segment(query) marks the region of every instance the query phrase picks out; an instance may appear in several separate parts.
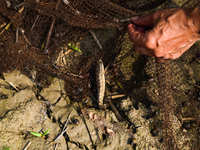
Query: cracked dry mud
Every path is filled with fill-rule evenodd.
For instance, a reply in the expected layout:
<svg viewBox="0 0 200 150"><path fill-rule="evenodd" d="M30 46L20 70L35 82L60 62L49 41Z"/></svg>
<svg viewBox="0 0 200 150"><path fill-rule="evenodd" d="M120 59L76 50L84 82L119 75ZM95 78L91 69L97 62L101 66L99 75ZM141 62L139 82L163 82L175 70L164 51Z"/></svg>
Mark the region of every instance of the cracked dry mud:
<svg viewBox="0 0 200 150"><path fill-rule="evenodd" d="M55 78L53 80L50 86L42 90L40 94L44 97L45 100L38 100L34 91L34 85L31 80L17 71L12 71L14 72L4 74L5 80L0 79L0 92L8 96L8 98L0 100L1 111L0 118L0 143L1 149L3 146L8 147L12 150L23 149L29 140L31 144L28 149L41 149L50 150L54 148L53 140L62 130L63 126L66 121L69 114L71 112L67 133L62 136L58 142L57 150L72 149L72 150L85 149L92 149L92 145L81 115L77 112L78 108L77 103L70 102L68 98L61 98L59 102L61 87L63 91L64 82ZM137 144L136 149L159 149L162 143L158 142L162 139L161 126L159 126L159 118L157 112L154 118L147 120L143 117L149 113L143 104L139 103L137 110L134 106L135 101L128 98L116 99L117 107L127 118L130 122L135 123L135 127L128 129L129 123L125 122L120 123L113 112L109 110L105 111L92 108L87 108L87 111L92 112L98 116L104 117L111 125L117 124L119 130L115 132L114 136L108 137L99 130L98 132L96 124L92 120L85 117L86 123L89 129L93 142L97 145L97 149L114 149L125 150L134 149L134 146L129 143L131 139L128 133L135 133ZM25 138L27 132L39 132L41 129L44 133L47 129L51 129L47 139L40 137L36 137L30 134ZM21 90L17 92L9 87L5 81L11 82ZM151 133L151 131L155 125L158 131L158 136L154 137ZM176 129L178 131L181 125L175 116L174 120ZM81 123L75 124L72 123L71 119L77 119ZM156 111L155 107L151 106L151 111ZM188 149L188 145L184 145L183 148ZM99 141L97 137L97 131L100 138ZM179 138L185 136L180 134Z"/></svg>
<svg viewBox="0 0 200 150"><path fill-rule="evenodd" d="M14 73L4 74L6 81L0 80L1 92L2 93L8 96L8 98L0 100L1 111L0 118L0 142L1 148L4 146L13 149L23 149L28 141L31 141L31 146L30 144L29 149L53 149L54 145L50 142L61 132L63 125L67 119L68 114L71 112L70 118L74 118L78 119L80 123L77 125L75 125L70 121L67 132L67 134L62 135L58 143L57 149L65 149L69 148L74 149L91 149L91 142L89 138L88 134L81 116L77 113L77 107L76 103L70 105L68 99L61 98L60 101L53 106L51 104L55 103L60 96L61 86L60 88L59 80L55 78L50 86L42 91L40 94L44 97L46 101L38 100L34 91L34 85L29 78L21 74L17 71L12 72ZM115 133L113 137L109 137L105 135L100 131L98 131L100 141L97 140L96 129L96 125L92 121L87 118L85 118L91 135L94 142L97 142L97 149L132 149L132 145L129 144L130 137L127 133L122 131L117 133ZM118 122L118 121L113 112L108 110L106 112L101 110L101 111L94 109L89 109L87 110L93 112L99 116L105 117L108 122ZM35 137L30 134L25 138L27 132L39 132L42 128L44 132L49 129L51 130L47 139L40 137ZM21 90L17 92L9 87L5 81L11 82ZM126 123L121 125L122 129L128 128ZM46 110L51 108L50 112ZM61 85L64 85L61 80ZM132 132L132 129L129 131Z"/></svg>
<svg viewBox="0 0 200 150"><path fill-rule="evenodd" d="M46 100L38 100L34 91L34 85L31 80L17 71L13 71L12 73L8 73L4 74L5 80L0 79L0 88L1 94L4 94L8 96L7 99L1 99L0 102L1 109L0 120L0 147L8 147L11 149L23 149L29 140L31 144L28 149L47 149L49 150L54 148L53 142L51 143L56 136L60 133L69 113L71 112L70 120L74 118L79 120L80 123L77 125L72 123L72 121L69 122L67 134L62 135L58 143L57 150L62 149L61 150L69 148L74 149L91 149L91 142L88 135L85 125L81 117L77 111L77 103L69 104L69 98L61 98L59 102L56 102L60 96L61 87L60 82L63 88L64 83L56 78L53 80L51 85L40 93ZM88 127L93 140L93 141L97 143L97 149L131 149L132 145L128 144L129 135L123 132L116 133L113 137L104 136L101 131L98 131L101 142L97 139L96 129L97 128L93 122L87 118L85 118ZM112 111L101 111L93 109L87 109L93 112L99 116L103 116L110 122L119 122ZM46 130L51 129L48 136L47 140L41 137L36 137L30 134L26 137L26 133L31 132L38 132L42 129L45 133ZM15 86L21 90L18 92L8 86L7 82L12 82ZM57 105L50 105L55 103Z"/></svg>

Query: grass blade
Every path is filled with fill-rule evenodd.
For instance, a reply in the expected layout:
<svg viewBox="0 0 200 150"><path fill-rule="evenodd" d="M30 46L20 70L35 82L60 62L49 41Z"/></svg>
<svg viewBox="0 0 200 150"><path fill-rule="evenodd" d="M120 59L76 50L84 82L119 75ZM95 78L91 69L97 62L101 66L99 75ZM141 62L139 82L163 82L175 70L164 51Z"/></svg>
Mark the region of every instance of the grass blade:
<svg viewBox="0 0 200 150"><path fill-rule="evenodd" d="M38 137L42 137L42 134L34 132L30 132L30 134L31 134Z"/></svg>
<svg viewBox="0 0 200 150"><path fill-rule="evenodd" d="M42 136L46 136L44 135L48 134L48 132L52 129L49 129L45 132L44 132Z"/></svg>

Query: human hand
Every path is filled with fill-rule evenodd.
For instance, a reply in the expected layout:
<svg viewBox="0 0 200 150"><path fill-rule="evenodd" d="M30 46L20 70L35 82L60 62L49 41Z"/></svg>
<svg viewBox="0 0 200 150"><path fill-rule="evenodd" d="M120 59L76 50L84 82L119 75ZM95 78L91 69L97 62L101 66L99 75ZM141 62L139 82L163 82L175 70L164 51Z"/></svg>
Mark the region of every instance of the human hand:
<svg viewBox="0 0 200 150"><path fill-rule="evenodd" d="M135 50L141 54L150 55L157 57L161 57L163 59L156 59L160 61L164 59L175 59L179 57L187 50L200 38L199 31L200 31L198 26L200 22L199 18L197 19L199 12L199 8L194 9L190 8L191 9L168 9L156 12L152 14L147 15L138 17L137 15L130 20L134 23L128 25L128 32L130 40L135 43ZM153 27L151 28L145 32L145 27Z"/></svg>

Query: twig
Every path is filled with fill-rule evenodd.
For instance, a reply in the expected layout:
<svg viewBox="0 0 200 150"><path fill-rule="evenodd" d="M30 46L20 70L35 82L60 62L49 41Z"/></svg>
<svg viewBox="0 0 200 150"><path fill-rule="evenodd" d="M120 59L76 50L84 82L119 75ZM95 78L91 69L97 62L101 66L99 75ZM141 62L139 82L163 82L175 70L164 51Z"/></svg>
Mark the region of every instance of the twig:
<svg viewBox="0 0 200 150"><path fill-rule="evenodd" d="M58 143L59 142L57 142L54 147L54 150L56 150Z"/></svg>
<svg viewBox="0 0 200 150"><path fill-rule="evenodd" d="M66 72L62 72L70 76L77 77L83 79L84 79L84 76L80 75L78 75Z"/></svg>
<svg viewBox="0 0 200 150"><path fill-rule="evenodd" d="M55 19L53 19L52 23L47 36L47 40L46 40L44 48L43 53L48 53L47 47L48 47L49 42L50 38L53 28L53 27L55 23Z"/></svg>
<svg viewBox="0 0 200 150"><path fill-rule="evenodd" d="M116 95L108 95L108 98L115 99L125 97L127 95L122 94L118 94Z"/></svg>
<svg viewBox="0 0 200 150"><path fill-rule="evenodd" d="M94 101L95 102L97 103L98 106L98 101L97 100L90 91L90 96Z"/></svg>
<svg viewBox="0 0 200 150"><path fill-rule="evenodd" d="M26 149L30 146L31 142L30 140L25 146L23 149L24 150L28 150Z"/></svg>
<svg viewBox="0 0 200 150"><path fill-rule="evenodd" d="M104 71L104 75L105 73L109 67L112 61L113 62L115 60L118 55L117 53L121 47L124 42L124 40L122 40L120 44L118 46L114 51L114 52L111 57L109 62L106 67Z"/></svg>
<svg viewBox="0 0 200 150"><path fill-rule="evenodd" d="M18 39L19 31L19 27L17 27L16 32L16 43L18 43Z"/></svg>
<svg viewBox="0 0 200 150"><path fill-rule="evenodd" d="M43 53L48 53L47 47L48 47L49 42L52 31L54 26L55 22L56 19L54 18L52 22L51 26L49 30L45 44L44 48ZM56 11L57 11L59 3L60 3L60 0L58 0L55 10Z"/></svg>
<svg viewBox="0 0 200 150"><path fill-rule="evenodd" d="M196 119L192 117L186 117L181 119L183 120L181 121L194 121Z"/></svg>
<svg viewBox="0 0 200 150"><path fill-rule="evenodd" d="M19 30L19 31L23 36L26 42L31 46L33 45L28 41L28 40L24 34L25 33L24 29L20 27Z"/></svg>
<svg viewBox="0 0 200 150"><path fill-rule="evenodd" d="M68 127L65 126L68 124L68 123L71 112L70 112L68 116L64 126L61 133L59 133L61 134L57 136L53 141L54 142L60 138L60 136L64 134L68 128Z"/></svg>
<svg viewBox="0 0 200 150"><path fill-rule="evenodd" d="M108 98L109 102L109 105L115 114L116 116L119 120L119 121L123 121L124 119L123 118L119 113L117 109L112 102L110 98Z"/></svg>
<svg viewBox="0 0 200 150"><path fill-rule="evenodd" d="M95 34L92 30L89 30L89 31L97 44L99 47L101 51L103 49L102 46L97 38Z"/></svg>
<svg viewBox="0 0 200 150"><path fill-rule="evenodd" d="M131 18L128 18L124 19L118 21L120 22L127 22L131 20Z"/></svg>
<svg viewBox="0 0 200 150"><path fill-rule="evenodd" d="M39 15L37 15L37 16L30 30L30 31L34 28L37 21L39 17Z"/></svg>
<svg viewBox="0 0 200 150"><path fill-rule="evenodd" d="M23 2L18 5L15 5L15 9L19 8L20 7L25 5L26 3L27 2Z"/></svg>
<svg viewBox="0 0 200 150"><path fill-rule="evenodd" d="M6 29L7 31L12 23L11 20L6 26L0 33L0 36Z"/></svg>
<svg viewBox="0 0 200 150"><path fill-rule="evenodd" d="M19 90L12 82L8 82L8 84L12 86L18 93L19 91Z"/></svg>
<svg viewBox="0 0 200 150"><path fill-rule="evenodd" d="M82 116L82 119L84 123L88 133L90 140L92 144L93 147L94 145L94 144L90 133L87 125L85 120L84 115L80 115ZM78 104L79 109L81 109L79 103Z"/></svg>
<svg viewBox="0 0 200 150"><path fill-rule="evenodd" d="M24 4L18 11L20 13L24 10L25 6Z"/></svg>
<svg viewBox="0 0 200 150"><path fill-rule="evenodd" d="M94 128L96 132L97 138L95 144L100 143L101 143L101 141L98 133L98 129L97 126L96 128L94 124Z"/></svg>
<svg viewBox="0 0 200 150"><path fill-rule="evenodd" d="M64 130L64 131L61 132L60 135L57 136L53 141L53 142L57 141L60 137L60 136L64 134L68 128L67 126Z"/></svg>
<svg viewBox="0 0 200 150"><path fill-rule="evenodd" d="M53 141L54 143L57 139L59 141L61 139L59 139L61 135L63 135L66 131L68 128L67 126L65 129L65 130L62 131L61 134L56 137ZM54 150L56 150L58 143L57 141L54 147ZM63 129L64 129L64 128L63 127Z"/></svg>
<svg viewBox="0 0 200 150"><path fill-rule="evenodd" d="M24 34L22 34L26 41L31 47L32 45L28 40Z"/></svg>
<svg viewBox="0 0 200 150"><path fill-rule="evenodd" d="M0 28L2 28L7 25L5 22L4 23L0 25Z"/></svg>

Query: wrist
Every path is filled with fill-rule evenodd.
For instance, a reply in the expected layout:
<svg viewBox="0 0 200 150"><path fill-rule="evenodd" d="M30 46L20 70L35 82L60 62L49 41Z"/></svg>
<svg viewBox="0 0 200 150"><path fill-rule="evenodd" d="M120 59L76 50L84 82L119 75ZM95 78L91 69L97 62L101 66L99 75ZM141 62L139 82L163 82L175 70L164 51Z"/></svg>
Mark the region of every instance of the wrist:
<svg viewBox="0 0 200 150"><path fill-rule="evenodd" d="M200 36L200 6L199 6L195 8L194 8L190 11L189 15L191 19L192 23L193 24L195 29Z"/></svg>

